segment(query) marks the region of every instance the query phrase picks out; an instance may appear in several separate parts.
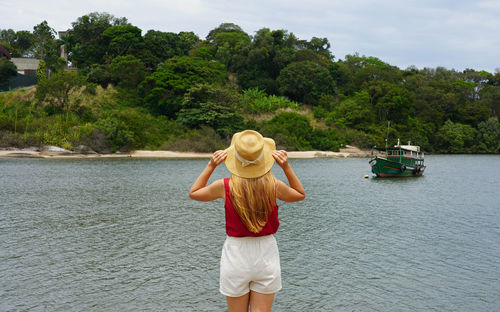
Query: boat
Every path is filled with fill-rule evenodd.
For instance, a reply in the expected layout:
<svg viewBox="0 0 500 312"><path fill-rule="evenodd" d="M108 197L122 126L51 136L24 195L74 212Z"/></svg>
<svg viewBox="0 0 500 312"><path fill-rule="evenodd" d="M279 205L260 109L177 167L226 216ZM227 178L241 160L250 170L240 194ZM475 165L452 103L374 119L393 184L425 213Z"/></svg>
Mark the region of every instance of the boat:
<svg viewBox="0 0 500 312"><path fill-rule="evenodd" d="M420 151L420 146L412 145L410 141L407 145L400 145L399 138L397 145L390 147L383 147L379 147L373 146L369 163L372 169L372 172L378 177L399 177L422 176L426 167L424 164L424 153Z"/></svg>

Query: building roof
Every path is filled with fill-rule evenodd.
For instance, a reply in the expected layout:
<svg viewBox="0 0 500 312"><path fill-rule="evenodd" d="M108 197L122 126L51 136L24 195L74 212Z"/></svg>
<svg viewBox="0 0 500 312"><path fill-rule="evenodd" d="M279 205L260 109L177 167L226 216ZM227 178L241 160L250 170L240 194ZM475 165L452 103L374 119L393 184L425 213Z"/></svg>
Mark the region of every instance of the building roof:
<svg viewBox="0 0 500 312"><path fill-rule="evenodd" d="M12 58L11 60L16 66L18 70L18 71L31 70L37 70L39 65L40 61L39 59L31 58Z"/></svg>

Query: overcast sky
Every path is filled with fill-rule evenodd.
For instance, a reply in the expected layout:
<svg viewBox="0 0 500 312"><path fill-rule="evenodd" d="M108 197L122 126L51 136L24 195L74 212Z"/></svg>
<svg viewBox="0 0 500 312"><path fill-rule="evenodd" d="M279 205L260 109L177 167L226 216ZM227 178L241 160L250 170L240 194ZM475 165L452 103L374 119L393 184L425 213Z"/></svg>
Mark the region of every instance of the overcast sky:
<svg viewBox="0 0 500 312"><path fill-rule="evenodd" d="M67 30L78 17L93 12L107 12L117 17L126 17L130 23L142 29L143 33L151 29L169 32L193 31L203 40L210 30L225 22L235 23L251 36L259 29L266 27L272 30L283 29L295 34L298 38L308 40L312 37L327 37L331 45L331 50L337 59L343 59L345 55L357 52L361 55L374 56L390 64L404 69L412 65L419 68L440 66L461 71L468 68L493 72L500 70L500 0L288 0L142 0L138 1L122 0L57 1L53 0L0 0L0 29L33 30L33 26L45 20L56 30Z"/></svg>

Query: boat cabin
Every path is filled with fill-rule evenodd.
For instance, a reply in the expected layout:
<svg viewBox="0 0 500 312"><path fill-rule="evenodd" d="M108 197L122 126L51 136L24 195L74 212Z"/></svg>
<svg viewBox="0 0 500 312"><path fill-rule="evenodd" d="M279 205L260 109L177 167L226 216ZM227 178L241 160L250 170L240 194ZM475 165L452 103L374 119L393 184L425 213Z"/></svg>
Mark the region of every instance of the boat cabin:
<svg viewBox="0 0 500 312"><path fill-rule="evenodd" d="M384 153L386 154L380 157L385 159L398 162L404 164L413 166L420 165L424 165L424 153L420 151L420 147L408 144L409 145L396 145L392 147L374 147L374 149ZM373 150L372 152L372 159L373 157Z"/></svg>

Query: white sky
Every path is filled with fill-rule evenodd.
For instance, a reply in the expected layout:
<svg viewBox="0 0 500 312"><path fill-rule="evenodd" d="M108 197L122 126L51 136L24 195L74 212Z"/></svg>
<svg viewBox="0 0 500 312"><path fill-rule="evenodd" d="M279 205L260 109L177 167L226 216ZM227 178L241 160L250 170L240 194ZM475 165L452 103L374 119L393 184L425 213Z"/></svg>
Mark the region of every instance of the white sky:
<svg viewBox="0 0 500 312"><path fill-rule="evenodd" d="M283 29L293 33L300 39L310 40L312 36L329 38L331 50L337 59L343 59L345 55L357 52L361 55L373 56L403 69L413 64L419 68L440 66L461 71L468 68L493 72L500 69L500 0L300 0L143 0L139 1L121 0L58 1L54 0L0 0L0 29L33 30L33 26L45 20L56 30L67 30L78 17L93 12L107 12L117 17L125 17L134 25L142 29L143 33L151 29L169 32L193 31L203 40L210 30L225 22L235 23L252 36L258 29L266 27L272 30Z"/></svg>

